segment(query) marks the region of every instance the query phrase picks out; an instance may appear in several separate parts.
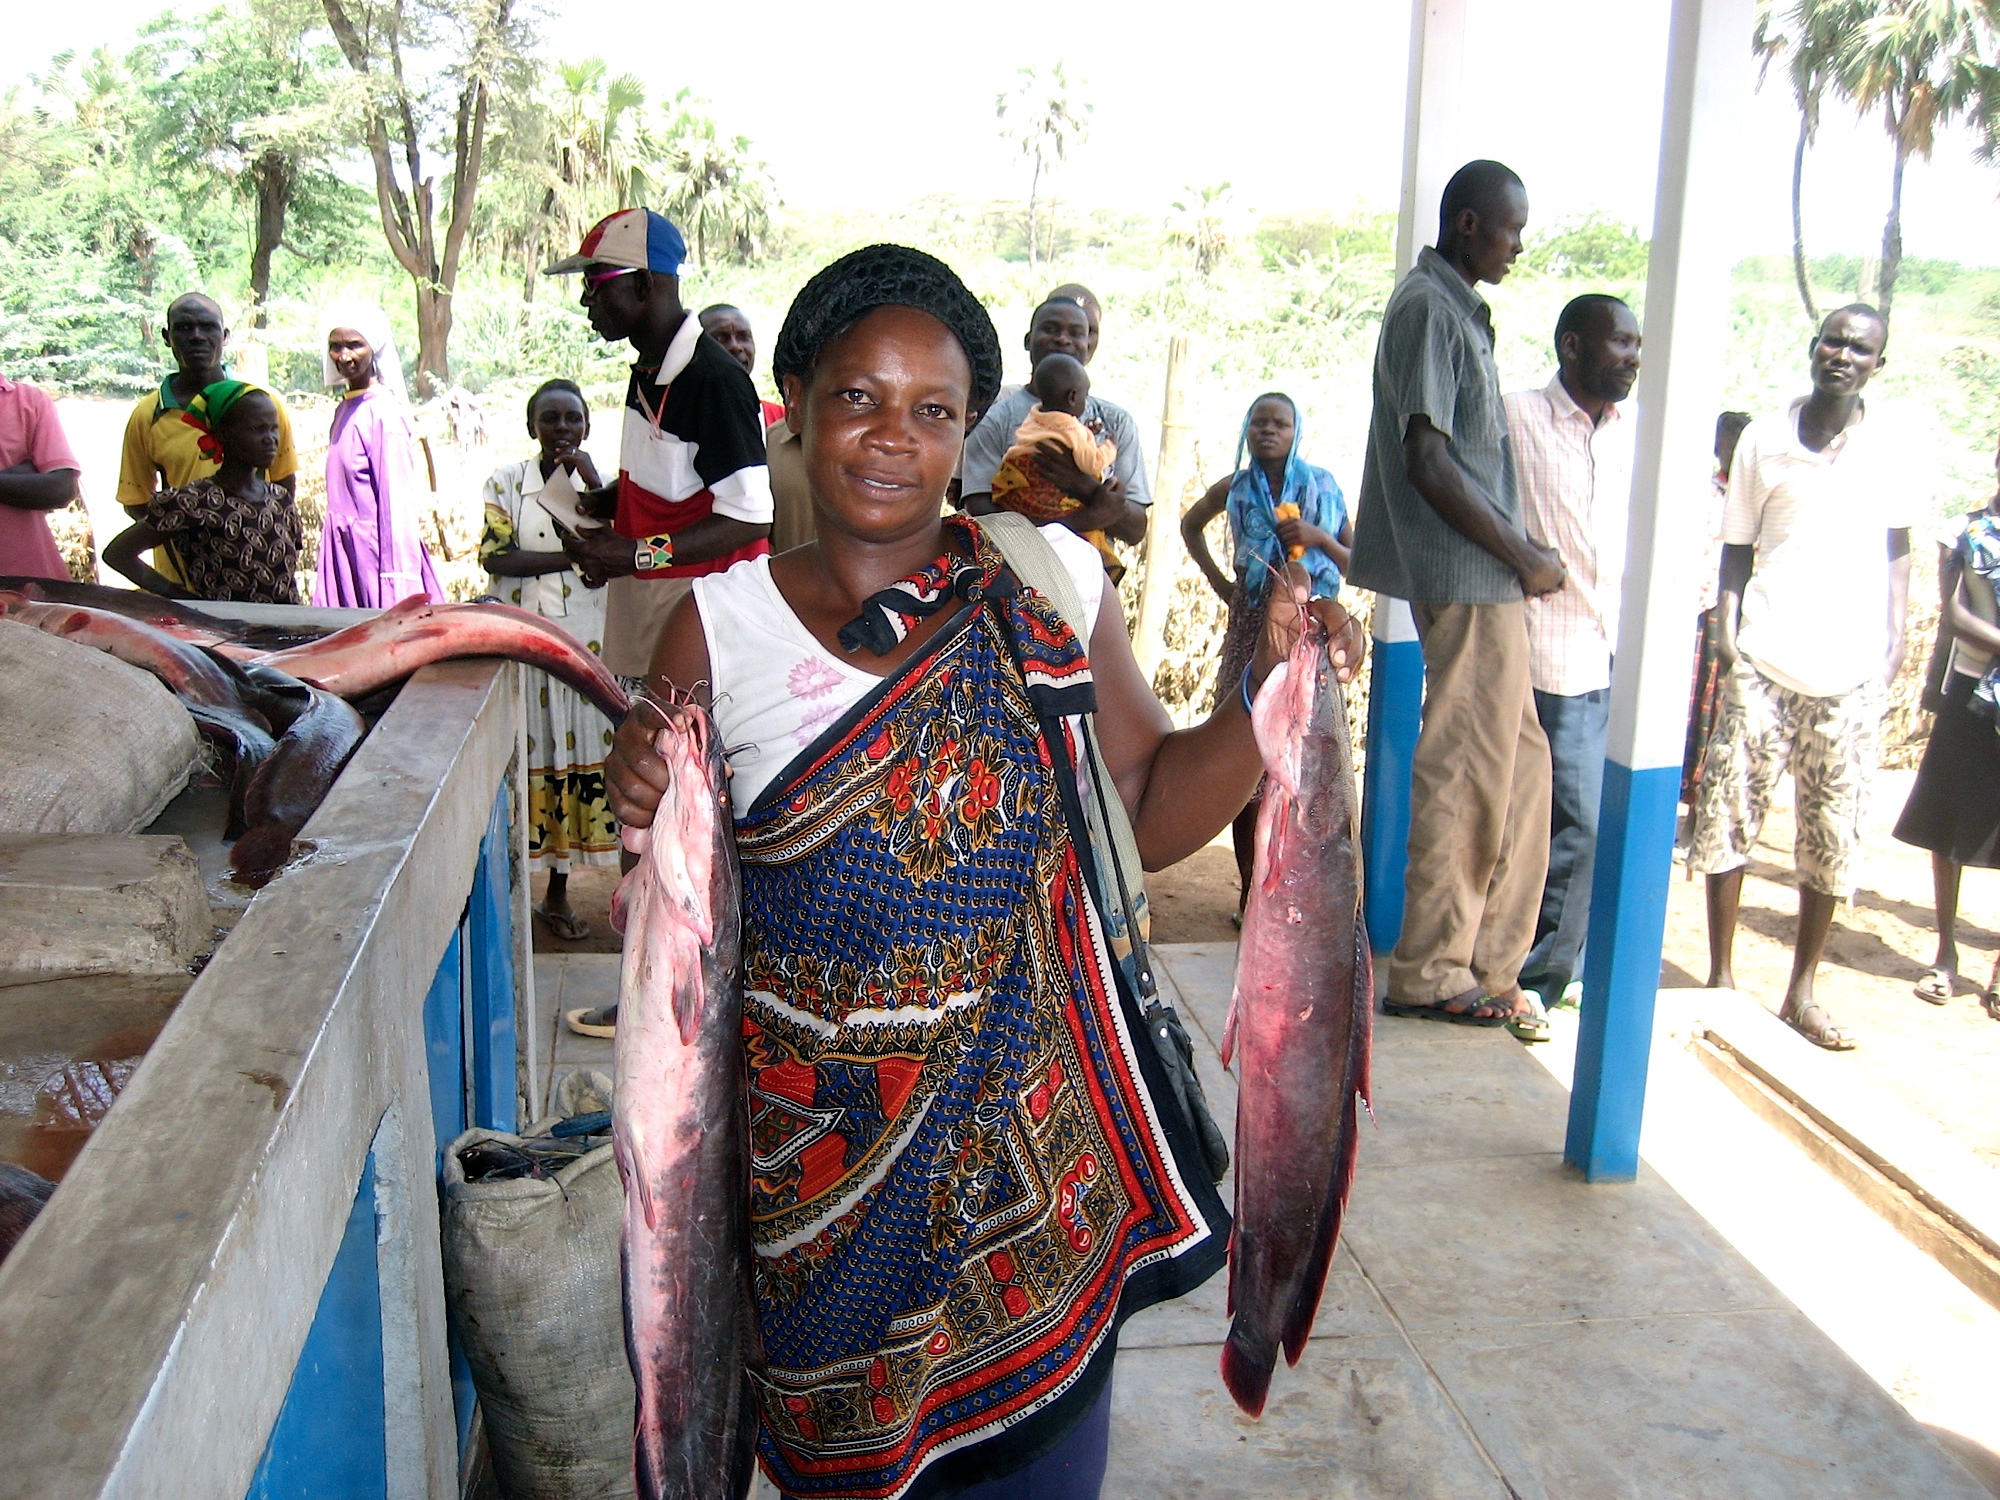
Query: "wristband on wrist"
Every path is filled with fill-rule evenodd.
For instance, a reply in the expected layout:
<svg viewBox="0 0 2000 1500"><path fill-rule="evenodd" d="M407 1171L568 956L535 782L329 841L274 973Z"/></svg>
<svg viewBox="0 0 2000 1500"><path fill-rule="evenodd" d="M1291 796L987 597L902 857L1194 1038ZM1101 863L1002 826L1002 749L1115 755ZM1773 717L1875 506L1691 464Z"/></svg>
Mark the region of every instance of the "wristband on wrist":
<svg viewBox="0 0 2000 1500"><path fill-rule="evenodd" d="M1253 663L1246 663L1240 681L1241 701L1247 717L1254 714L1254 696L1252 686L1252 677Z"/></svg>
<svg viewBox="0 0 2000 1500"><path fill-rule="evenodd" d="M662 533L641 539L635 544L635 569L640 572L661 569L672 565L674 555L673 540L670 534Z"/></svg>

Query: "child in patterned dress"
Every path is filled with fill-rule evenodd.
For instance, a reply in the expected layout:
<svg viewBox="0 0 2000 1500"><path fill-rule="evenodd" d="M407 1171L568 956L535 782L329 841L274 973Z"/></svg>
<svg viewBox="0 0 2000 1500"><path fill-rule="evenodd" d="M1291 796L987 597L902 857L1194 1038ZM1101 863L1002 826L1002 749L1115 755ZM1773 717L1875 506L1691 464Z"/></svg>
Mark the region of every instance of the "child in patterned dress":
<svg viewBox="0 0 2000 1500"><path fill-rule="evenodd" d="M201 449L221 462L214 475L155 493L145 503L145 516L105 546L104 561L140 587L165 597L295 605L301 602L294 570L302 542L302 526L290 490L264 477L279 452L282 430L279 408L269 393L240 381L222 379L195 396L184 416L202 430ZM141 554L170 540L180 561L184 582L169 580L142 561Z"/></svg>

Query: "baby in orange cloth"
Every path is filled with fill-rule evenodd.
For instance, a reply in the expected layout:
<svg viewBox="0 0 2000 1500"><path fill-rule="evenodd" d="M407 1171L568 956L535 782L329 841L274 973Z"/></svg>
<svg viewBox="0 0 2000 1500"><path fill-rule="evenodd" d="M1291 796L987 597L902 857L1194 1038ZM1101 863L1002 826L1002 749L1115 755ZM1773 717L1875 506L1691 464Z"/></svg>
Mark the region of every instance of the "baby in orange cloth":
<svg viewBox="0 0 2000 1500"><path fill-rule="evenodd" d="M1035 367L1030 385L1040 404L1022 422L992 482L991 495L997 506L1025 515L1039 524L1055 521L1082 505L1042 475L1036 460L1043 446L1051 440L1061 443L1082 473L1108 479L1117 455L1116 444L1097 435L1100 424L1082 420L1091 385L1085 367L1072 356L1058 353L1045 356ZM1096 546L1114 583L1125 568L1101 529L1081 533Z"/></svg>

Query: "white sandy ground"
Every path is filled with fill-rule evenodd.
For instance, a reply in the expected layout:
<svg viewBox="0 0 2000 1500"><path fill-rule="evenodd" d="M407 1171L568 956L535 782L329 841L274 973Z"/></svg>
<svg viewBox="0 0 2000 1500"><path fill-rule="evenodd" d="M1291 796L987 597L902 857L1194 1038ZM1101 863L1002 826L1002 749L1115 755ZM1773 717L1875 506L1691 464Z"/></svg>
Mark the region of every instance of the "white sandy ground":
<svg viewBox="0 0 2000 1500"><path fill-rule="evenodd" d="M1673 1040L1656 1033L1641 1154L1675 1190L1832 1340L1895 1398L1995 1494L2000 1496L2000 1311L1983 1301L1755 1115ZM1551 1042L1528 1050L1567 1088L1574 1066L1577 1017L1557 1011Z"/></svg>

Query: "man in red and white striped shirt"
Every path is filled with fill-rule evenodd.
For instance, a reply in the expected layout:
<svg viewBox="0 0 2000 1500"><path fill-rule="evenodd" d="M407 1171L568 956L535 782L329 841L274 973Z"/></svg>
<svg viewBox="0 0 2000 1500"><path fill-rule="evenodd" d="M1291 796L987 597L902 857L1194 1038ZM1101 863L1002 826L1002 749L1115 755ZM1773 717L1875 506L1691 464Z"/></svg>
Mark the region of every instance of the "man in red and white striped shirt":
<svg viewBox="0 0 2000 1500"><path fill-rule="evenodd" d="M1549 740L1552 768L1550 855L1534 945L1522 969L1521 984L1553 1005L1574 997L1587 927L1607 729L1611 664L1616 642L1631 479L1633 421L1618 410L1640 372L1641 330L1628 305L1614 297L1591 293L1573 300L1561 312L1554 332L1559 371L1545 387L1506 395L1506 417L1521 499L1523 528L1533 542L1555 550L1568 570L1562 589L1526 601L1532 687L1538 718ZM1514 1029L1527 1040L1546 1036L1546 1024L1522 1023Z"/></svg>

